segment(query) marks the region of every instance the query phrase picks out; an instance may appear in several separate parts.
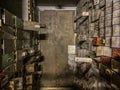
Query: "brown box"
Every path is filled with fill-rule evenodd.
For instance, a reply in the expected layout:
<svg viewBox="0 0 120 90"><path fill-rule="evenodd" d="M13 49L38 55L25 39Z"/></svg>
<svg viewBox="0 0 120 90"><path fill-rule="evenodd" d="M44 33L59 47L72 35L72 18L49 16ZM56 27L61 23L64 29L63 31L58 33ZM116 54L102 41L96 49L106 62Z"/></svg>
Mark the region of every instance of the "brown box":
<svg viewBox="0 0 120 90"><path fill-rule="evenodd" d="M113 36L114 36L117 37L115 36L119 37L120 35L120 25L113 25Z"/></svg>
<svg viewBox="0 0 120 90"><path fill-rule="evenodd" d="M32 84L31 86L27 86L26 89L27 90L34 90L32 88Z"/></svg>
<svg viewBox="0 0 120 90"><path fill-rule="evenodd" d="M120 48L120 37L112 37L112 42L111 47Z"/></svg>
<svg viewBox="0 0 120 90"><path fill-rule="evenodd" d="M26 65L26 68L25 66L26 69L27 74L28 73L35 72L35 64L28 64L30 65Z"/></svg>
<svg viewBox="0 0 120 90"><path fill-rule="evenodd" d="M106 27L105 30L105 36L106 36L110 37L112 33L112 27L110 26L108 27Z"/></svg>
<svg viewBox="0 0 120 90"><path fill-rule="evenodd" d="M31 84L32 86L33 82L33 75L27 75L26 78L26 84L29 85Z"/></svg>

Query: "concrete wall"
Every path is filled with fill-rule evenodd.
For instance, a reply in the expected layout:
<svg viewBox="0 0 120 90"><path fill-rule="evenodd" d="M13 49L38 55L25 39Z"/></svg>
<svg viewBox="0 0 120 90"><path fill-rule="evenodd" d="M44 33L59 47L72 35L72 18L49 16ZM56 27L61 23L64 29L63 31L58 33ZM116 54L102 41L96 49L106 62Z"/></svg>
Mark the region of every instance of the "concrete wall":
<svg viewBox="0 0 120 90"><path fill-rule="evenodd" d="M73 46L74 42L73 24L74 15L74 11L66 10L56 11L58 10L45 10L40 12L40 22L46 24L47 26L47 27L46 31L48 35L47 40L42 40L41 43L41 51L43 54L45 58L45 62L43 64L43 71L42 86L68 86L72 84L72 78L68 68L67 59L68 56L67 51L67 46L72 44Z"/></svg>

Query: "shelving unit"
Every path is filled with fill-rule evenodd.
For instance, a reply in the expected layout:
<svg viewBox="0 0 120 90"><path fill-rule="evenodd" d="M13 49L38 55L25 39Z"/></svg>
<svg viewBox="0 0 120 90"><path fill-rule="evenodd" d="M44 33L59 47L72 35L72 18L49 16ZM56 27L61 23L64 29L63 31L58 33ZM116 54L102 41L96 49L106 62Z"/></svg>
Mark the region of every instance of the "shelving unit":
<svg viewBox="0 0 120 90"><path fill-rule="evenodd" d="M119 1L115 0L80 0L77 6L77 15L75 20L76 24L76 31L77 36L76 40L77 44L77 56L82 57L88 57L92 58L95 62L97 66L97 68L99 72L100 77L104 79L110 86L111 89L116 89L120 88L118 84L120 80L119 71L120 70L119 67L120 66L119 61L120 56L119 55L119 51L120 43L119 45L120 37L119 29L120 30L119 24L120 24L119 20L120 18L120 11L118 10L120 7ZM83 12L88 12L89 14L88 18L84 19L82 19L81 16ZM84 35L87 38L83 39ZM114 58L114 56L118 58L119 59ZM84 20L84 22L80 22L83 21ZM79 66L82 67L82 66L83 65ZM80 69L79 67L78 71Z"/></svg>
<svg viewBox="0 0 120 90"><path fill-rule="evenodd" d="M19 82L21 84L22 82L25 83L24 78L31 74L32 75L31 73L26 73L26 67L29 66L32 68L34 68L34 72L32 72L35 77L34 78L34 84L38 84L40 80L42 72L41 69L41 64L42 60L40 58L41 53L38 49L38 29L34 28L34 26L35 24L39 24L37 22L33 25L28 24L29 26L33 26L33 28L23 28L27 26L25 25L23 20L14 15L8 11L2 8L0 8L0 50L0 71L0 90L8 88L10 86L17 90L19 87L20 89L21 90L26 90L26 88L24 88L24 85L20 85L15 82ZM29 60L25 61L27 60L25 59L31 59ZM32 59L30 58L27 57L32 57ZM34 66L32 64L33 62ZM31 23L33 22L28 22ZM28 69L30 69L29 67ZM37 76L37 80L36 78ZM36 88L35 90L37 90Z"/></svg>

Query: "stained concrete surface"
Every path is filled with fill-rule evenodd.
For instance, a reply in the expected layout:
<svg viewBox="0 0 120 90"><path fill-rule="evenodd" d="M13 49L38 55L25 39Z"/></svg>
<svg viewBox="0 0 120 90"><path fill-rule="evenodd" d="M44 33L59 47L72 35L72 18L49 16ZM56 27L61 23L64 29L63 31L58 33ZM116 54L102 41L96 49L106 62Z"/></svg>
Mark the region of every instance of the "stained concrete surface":
<svg viewBox="0 0 120 90"><path fill-rule="evenodd" d="M45 11L41 11L40 14L40 23L46 24L47 28L46 29L41 31L41 33L44 32L46 32L47 36L47 38L46 40L42 40L40 41L41 47L41 51L44 56L45 60L43 64L43 76L41 82L41 86L51 87L64 86L68 86L72 85L73 78L71 73L68 68L68 63L67 59L68 59L67 49L68 45L74 44L74 38L73 27L74 15L74 11L61 11L51 10L47 10Z"/></svg>

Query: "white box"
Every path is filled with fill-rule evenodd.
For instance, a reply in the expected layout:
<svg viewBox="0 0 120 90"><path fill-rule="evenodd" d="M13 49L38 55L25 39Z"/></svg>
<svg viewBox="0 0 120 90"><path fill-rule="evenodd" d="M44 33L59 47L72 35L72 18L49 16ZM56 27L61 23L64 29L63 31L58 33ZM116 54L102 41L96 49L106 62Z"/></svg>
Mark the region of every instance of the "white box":
<svg viewBox="0 0 120 90"><path fill-rule="evenodd" d="M68 45L68 54L75 54L76 52L76 46L74 45Z"/></svg>

